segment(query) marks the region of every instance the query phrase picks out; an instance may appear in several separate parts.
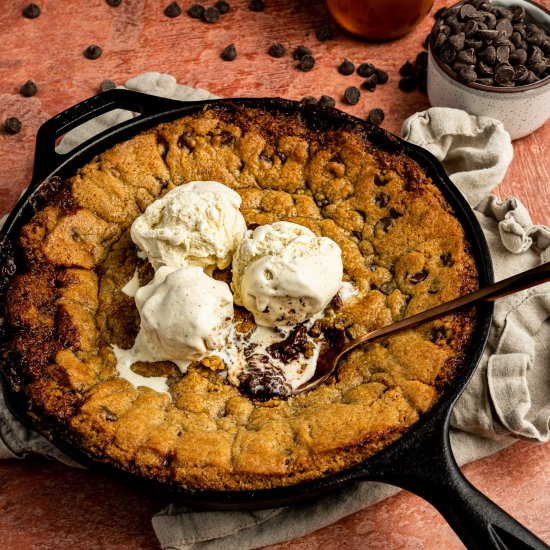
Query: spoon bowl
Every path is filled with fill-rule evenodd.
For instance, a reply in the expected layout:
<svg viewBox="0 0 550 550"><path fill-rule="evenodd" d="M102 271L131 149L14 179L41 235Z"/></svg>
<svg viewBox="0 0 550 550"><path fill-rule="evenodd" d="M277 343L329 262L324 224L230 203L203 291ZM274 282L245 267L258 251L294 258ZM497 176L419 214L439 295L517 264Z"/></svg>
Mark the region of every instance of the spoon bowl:
<svg viewBox="0 0 550 550"><path fill-rule="evenodd" d="M297 394L312 390L322 384L336 369L339 360L346 354L361 345L379 338L405 329L412 328L418 325L442 316L453 311L484 301L493 301L501 297L550 281L550 262L481 288L473 292L406 318L399 321L367 333L338 347L330 348L319 355L315 372L312 378L294 389L293 393Z"/></svg>

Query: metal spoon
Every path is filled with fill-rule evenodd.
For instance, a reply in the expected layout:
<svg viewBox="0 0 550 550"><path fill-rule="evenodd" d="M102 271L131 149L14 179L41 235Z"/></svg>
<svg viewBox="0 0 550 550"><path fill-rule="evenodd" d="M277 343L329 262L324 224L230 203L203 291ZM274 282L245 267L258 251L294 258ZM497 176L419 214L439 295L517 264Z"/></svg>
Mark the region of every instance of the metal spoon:
<svg viewBox="0 0 550 550"><path fill-rule="evenodd" d="M404 329L413 327L439 317L463 307L483 301L493 301L498 298L520 291L545 282L550 281L550 262L479 289L471 293L429 309L373 331L346 343L340 347L334 348L321 353L318 359L315 373L311 379L294 389L293 393L297 394L312 390L324 382L335 370L338 362L342 356L361 345L373 340Z"/></svg>

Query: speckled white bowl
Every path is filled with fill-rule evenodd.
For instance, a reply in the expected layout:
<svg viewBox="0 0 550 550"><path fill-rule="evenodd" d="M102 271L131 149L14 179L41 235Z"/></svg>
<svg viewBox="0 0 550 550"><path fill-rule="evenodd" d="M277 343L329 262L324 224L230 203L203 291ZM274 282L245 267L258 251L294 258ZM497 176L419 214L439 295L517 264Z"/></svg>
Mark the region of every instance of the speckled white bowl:
<svg viewBox="0 0 550 550"><path fill-rule="evenodd" d="M450 107L465 110L471 114L488 116L500 120L513 139L524 137L542 126L550 117L550 77L529 85L514 87L490 87L474 83L467 85L455 80L448 69L430 50L428 61L427 88L429 101L433 107ZM539 25L550 31L550 12L537 4L523 0L500 0L492 3L508 7L515 5L522 6L532 19Z"/></svg>

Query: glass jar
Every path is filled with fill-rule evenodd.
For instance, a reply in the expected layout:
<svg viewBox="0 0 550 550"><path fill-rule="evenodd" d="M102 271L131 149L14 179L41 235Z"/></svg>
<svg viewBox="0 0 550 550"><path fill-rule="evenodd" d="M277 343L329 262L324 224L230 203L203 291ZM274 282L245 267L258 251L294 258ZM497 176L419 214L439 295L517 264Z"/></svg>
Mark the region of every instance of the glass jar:
<svg viewBox="0 0 550 550"><path fill-rule="evenodd" d="M433 4L433 0L326 0L327 7L331 15L340 26L349 32L366 39L379 41L395 39L408 33L428 14Z"/></svg>

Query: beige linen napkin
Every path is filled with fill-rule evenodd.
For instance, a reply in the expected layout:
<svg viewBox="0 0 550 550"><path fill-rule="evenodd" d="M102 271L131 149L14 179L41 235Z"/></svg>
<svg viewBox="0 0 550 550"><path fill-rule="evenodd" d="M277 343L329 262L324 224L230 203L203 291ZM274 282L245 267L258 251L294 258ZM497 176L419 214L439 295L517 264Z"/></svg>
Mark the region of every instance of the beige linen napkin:
<svg viewBox="0 0 550 550"><path fill-rule="evenodd" d="M498 451L519 437L537 441L548 441L550 418L550 345L550 284L498 300L489 343L479 367L453 412L451 442L458 463L463 464ZM525 208L514 198L501 201L487 194L502 180L513 154L510 138L497 121L448 109L432 109L414 115L405 122L402 132L405 138L428 149L437 156L476 211L490 246L497 280L550 259L550 229L543 226L533 226ZM361 482L309 503L268 510L245 512L212 512L171 505L153 517L153 527L162 547L168 549L250 549L296 538L332 523L396 492L396 488L381 483ZM0 400L0 458L22 457L35 452L59 459L59 454L47 441L19 425L9 414ZM127 81L125 88L183 100L205 99L213 96L204 91L178 85L173 77L157 73L146 73ZM132 116L129 112L114 112L104 115L67 135L62 145L67 150L100 130Z"/></svg>

